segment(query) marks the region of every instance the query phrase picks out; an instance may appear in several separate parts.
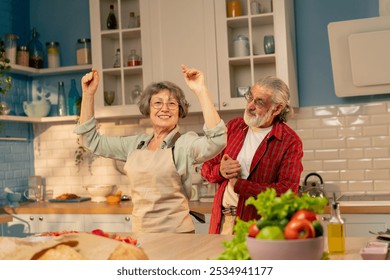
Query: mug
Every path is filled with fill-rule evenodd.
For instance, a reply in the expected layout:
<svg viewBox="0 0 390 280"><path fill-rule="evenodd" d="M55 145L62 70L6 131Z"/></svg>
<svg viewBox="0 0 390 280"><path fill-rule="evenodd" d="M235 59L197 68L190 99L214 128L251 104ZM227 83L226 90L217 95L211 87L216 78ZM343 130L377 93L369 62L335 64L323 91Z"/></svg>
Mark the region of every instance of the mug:
<svg viewBox="0 0 390 280"><path fill-rule="evenodd" d="M34 186L34 188L28 188L23 194L24 197L28 200L38 201L37 200L37 190Z"/></svg>

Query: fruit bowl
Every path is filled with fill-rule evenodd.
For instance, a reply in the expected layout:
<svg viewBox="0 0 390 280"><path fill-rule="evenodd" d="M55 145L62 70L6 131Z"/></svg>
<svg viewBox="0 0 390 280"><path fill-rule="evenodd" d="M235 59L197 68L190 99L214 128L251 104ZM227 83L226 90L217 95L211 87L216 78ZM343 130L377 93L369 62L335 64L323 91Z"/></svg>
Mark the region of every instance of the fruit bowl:
<svg viewBox="0 0 390 280"><path fill-rule="evenodd" d="M91 196L91 201L94 202L106 202L106 196L112 193L113 193L114 189L115 189L115 185L87 185L83 187L87 189L87 190Z"/></svg>
<svg viewBox="0 0 390 280"><path fill-rule="evenodd" d="M251 237L247 236L246 241L248 252L252 260L320 260L324 252L324 240L323 235L315 238L300 239L288 240L270 240L258 239Z"/></svg>

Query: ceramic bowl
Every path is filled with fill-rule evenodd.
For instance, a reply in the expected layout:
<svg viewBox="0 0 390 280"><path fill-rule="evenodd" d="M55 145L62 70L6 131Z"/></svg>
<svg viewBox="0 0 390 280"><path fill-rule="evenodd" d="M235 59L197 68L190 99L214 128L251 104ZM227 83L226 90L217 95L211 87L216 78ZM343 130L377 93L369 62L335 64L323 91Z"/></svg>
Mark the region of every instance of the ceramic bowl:
<svg viewBox="0 0 390 280"><path fill-rule="evenodd" d="M51 108L51 104L49 100L41 99L43 100L29 102L25 101L23 103L23 109L26 115L30 117L44 117L48 116L49 113Z"/></svg>
<svg viewBox="0 0 390 280"><path fill-rule="evenodd" d="M248 252L252 260L320 260L324 252L324 240L323 236L318 237L314 238L291 240L268 240L258 239L247 236L246 240Z"/></svg>
<svg viewBox="0 0 390 280"><path fill-rule="evenodd" d="M115 189L115 185L110 185L106 184L108 185L87 185L83 187L86 188L88 192L91 196L91 201L96 202L103 202L107 201L107 200L106 196L113 193L114 189Z"/></svg>
<svg viewBox="0 0 390 280"><path fill-rule="evenodd" d="M15 207L19 206L19 202L21 201L22 195L21 193L7 193L6 198L8 202L9 202L11 207Z"/></svg>

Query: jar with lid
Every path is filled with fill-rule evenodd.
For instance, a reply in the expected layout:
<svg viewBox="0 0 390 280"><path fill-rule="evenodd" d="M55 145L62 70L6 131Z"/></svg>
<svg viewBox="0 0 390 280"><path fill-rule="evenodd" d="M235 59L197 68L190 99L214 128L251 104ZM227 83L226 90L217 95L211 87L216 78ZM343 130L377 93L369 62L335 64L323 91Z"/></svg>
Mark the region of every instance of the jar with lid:
<svg viewBox="0 0 390 280"><path fill-rule="evenodd" d="M92 63L91 52L91 40L88 38L81 38L77 40L77 49L76 53L77 65L81 65L90 64Z"/></svg>
<svg viewBox="0 0 390 280"><path fill-rule="evenodd" d="M227 16L230 17L235 17L240 16L242 15L241 8L241 1L239 0L228 0L227 5Z"/></svg>
<svg viewBox="0 0 390 280"><path fill-rule="evenodd" d="M17 58L16 62L19 66L20 65L28 67L29 65L29 54L27 46L23 45L17 48Z"/></svg>
<svg viewBox="0 0 390 280"><path fill-rule="evenodd" d="M244 56L248 56L249 54L249 41L247 36L242 35L238 35L234 37L234 56L237 57Z"/></svg>
<svg viewBox="0 0 390 280"><path fill-rule="evenodd" d="M137 54L135 49L132 49L128 57L128 61L127 66L136 66L141 65L141 60L139 55Z"/></svg>
<svg viewBox="0 0 390 280"><path fill-rule="evenodd" d="M47 42L46 44L46 48L47 58L48 68L53 68L60 67L60 54L59 43L57 42L52 42Z"/></svg>
<svg viewBox="0 0 390 280"><path fill-rule="evenodd" d="M15 34L5 34L5 57L10 60L9 61L10 64L16 64L17 48L17 40L20 38Z"/></svg>

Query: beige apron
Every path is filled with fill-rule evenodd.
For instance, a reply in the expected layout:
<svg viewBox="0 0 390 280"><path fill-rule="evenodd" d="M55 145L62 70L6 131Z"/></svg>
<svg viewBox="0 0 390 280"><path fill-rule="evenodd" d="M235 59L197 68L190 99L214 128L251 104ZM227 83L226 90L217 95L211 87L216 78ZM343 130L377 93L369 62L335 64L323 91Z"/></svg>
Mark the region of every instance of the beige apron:
<svg viewBox="0 0 390 280"><path fill-rule="evenodd" d="M173 160L172 147L165 149L157 149L156 151L142 150L138 149L131 153L128 158L124 168L130 181L130 194L133 202L132 223L132 232L174 232L179 233L192 232L196 229L189 213L189 207L188 200L183 191L181 181Z"/></svg>

